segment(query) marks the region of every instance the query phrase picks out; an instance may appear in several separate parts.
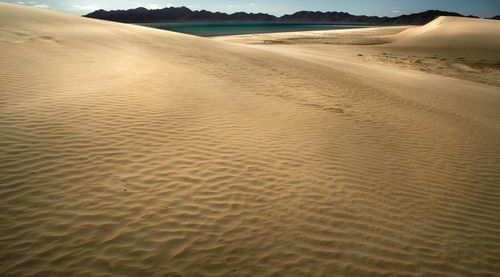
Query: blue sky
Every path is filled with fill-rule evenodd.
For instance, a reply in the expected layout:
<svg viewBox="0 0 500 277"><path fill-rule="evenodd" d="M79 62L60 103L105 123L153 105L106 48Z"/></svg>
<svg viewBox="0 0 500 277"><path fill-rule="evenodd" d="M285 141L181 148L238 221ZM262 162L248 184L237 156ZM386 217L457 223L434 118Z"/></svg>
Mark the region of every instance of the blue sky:
<svg viewBox="0 0 500 277"><path fill-rule="evenodd" d="M76 15L86 14L97 9L126 9L138 7L143 7L156 9L168 6L185 6L195 10L202 9L232 13L237 11L254 12L264 12L279 16L301 10L324 11L343 11L358 15L397 16L403 14L407 14L424 11L430 9L437 9L461 13L465 15L471 14L482 17L491 17L500 14L500 0L352 0L348 1L344 0L213 0L209 1L203 0L64 0L60 1L50 0L3 0L3 2L15 3L30 6L55 10Z"/></svg>

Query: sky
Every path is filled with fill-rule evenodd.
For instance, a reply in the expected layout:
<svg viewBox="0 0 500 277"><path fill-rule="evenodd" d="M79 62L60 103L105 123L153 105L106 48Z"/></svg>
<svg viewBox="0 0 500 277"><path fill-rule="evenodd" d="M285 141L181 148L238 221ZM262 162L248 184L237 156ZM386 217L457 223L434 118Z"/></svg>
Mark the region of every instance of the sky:
<svg viewBox="0 0 500 277"><path fill-rule="evenodd" d="M110 10L143 7L151 9L156 9L173 6L177 7L185 6L193 10L205 10L231 13L240 11L249 12L262 12L279 16L303 10L314 11L342 11L357 15L396 16L420 12L431 9L435 9L482 17L492 17L500 14L500 0L348 0L228 0L109 0L38 0L34 1L26 0L0 0L5 2L37 7L78 15L86 14L98 9Z"/></svg>

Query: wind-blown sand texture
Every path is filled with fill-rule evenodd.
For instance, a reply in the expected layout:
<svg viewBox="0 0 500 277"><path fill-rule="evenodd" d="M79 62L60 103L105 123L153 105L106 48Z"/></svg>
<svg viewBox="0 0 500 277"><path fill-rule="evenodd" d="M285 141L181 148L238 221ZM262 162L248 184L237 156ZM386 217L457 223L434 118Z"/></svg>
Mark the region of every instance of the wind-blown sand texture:
<svg viewBox="0 0 500 277"><path fill-rule="evenodd" d="M428 72L500 87L500 29L498 21L479 19L452 17L441 17L424 26L408 28L407 26L346 30L297 32L219 37L215 40L254 45L264 45L297 50L311 54L326 56L334 55L338 58L356 57L361 60L408 69Z"/></svg>
<svg viewBox="0 0 500 277"><path fill-rule="evenodd" d="M312 46L241 45L135 26L76 17L37 9L0 3L0 276L442 276L495 276L500 270L500 92L498 87L361 60L357 50L368 51L381 45L333 49L330 54ZM419 37L401 33L409 44L419 42ZM498 59L498 47L493 46L491 60Z"/></svg>

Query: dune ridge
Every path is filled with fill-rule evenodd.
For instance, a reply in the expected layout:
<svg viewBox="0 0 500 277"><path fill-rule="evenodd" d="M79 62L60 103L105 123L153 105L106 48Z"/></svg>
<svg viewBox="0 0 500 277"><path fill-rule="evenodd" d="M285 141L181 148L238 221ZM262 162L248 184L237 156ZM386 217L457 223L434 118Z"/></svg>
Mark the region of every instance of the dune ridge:
<svg viewBox="0 0 500 277"><path fill-rule="evenodd" d="M350 59L354 57L358 60L406 69L421 71L494 86L500 87L500 22L493 20L453 17L446 16L438 18L424 26L408 26L384 27L350 30L318 31L230 36L214 38L215 40L250 45L263 45L306 53L324 57L331 56L342 59Z"/></svg>
<svg viewBox="0 0 500 277"><path fill-rule="evenodd" d="M297 48L240 45L141 27L70 16L32 8L0 3L0 232L0 275L15 276L364 276L455 276L494 275L500 271L500 144L500 93L496 87L431 74L404 70L366 62L349 56L319 55L316 48L304 52Z"/></svg>
<svg viewBox="0 0 500 277"><path fill-rule="evenodd" d="M476 50L489 51L494 51L498 52L500 48L500 40L498 37L499 31L498 22L494 20L454 17L450 16L442 16L423 26L408 29L395 36L397 40L396 45L406 45L414 47L445 48L460 48L469 50L473 56L477 52L484 54Z"/></svg>
<svg viewBox="0 0 500 277"><path fill-rule="evenodd" d="M457 78L463 78L491 85L500 86L499 80L500 76L500 23L494 20L452 17L440 17L425 26L409 28L398 34L392 36L393 42L387 45L386 49L401 54L420 56L413 61L421 63L425 57L440 60L430 62L426 64L436 64L438 68L423 67L435 73L443 72L447 75Z"/></svg>

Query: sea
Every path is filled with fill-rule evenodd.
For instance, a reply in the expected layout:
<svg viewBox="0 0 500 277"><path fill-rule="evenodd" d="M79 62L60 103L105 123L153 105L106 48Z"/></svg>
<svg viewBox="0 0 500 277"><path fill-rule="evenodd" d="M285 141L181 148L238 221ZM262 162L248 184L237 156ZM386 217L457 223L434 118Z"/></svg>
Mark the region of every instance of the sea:
<svg viewBox="0 0 500 277"><path fill-rule="evenodd" d="M364 24L326 24L304 23L142 23L138 25L162 29L182 33L205 37L235 35L264 33L287 32L302 31L328 30L362 28L380 26L384 25Z"/></svg>

